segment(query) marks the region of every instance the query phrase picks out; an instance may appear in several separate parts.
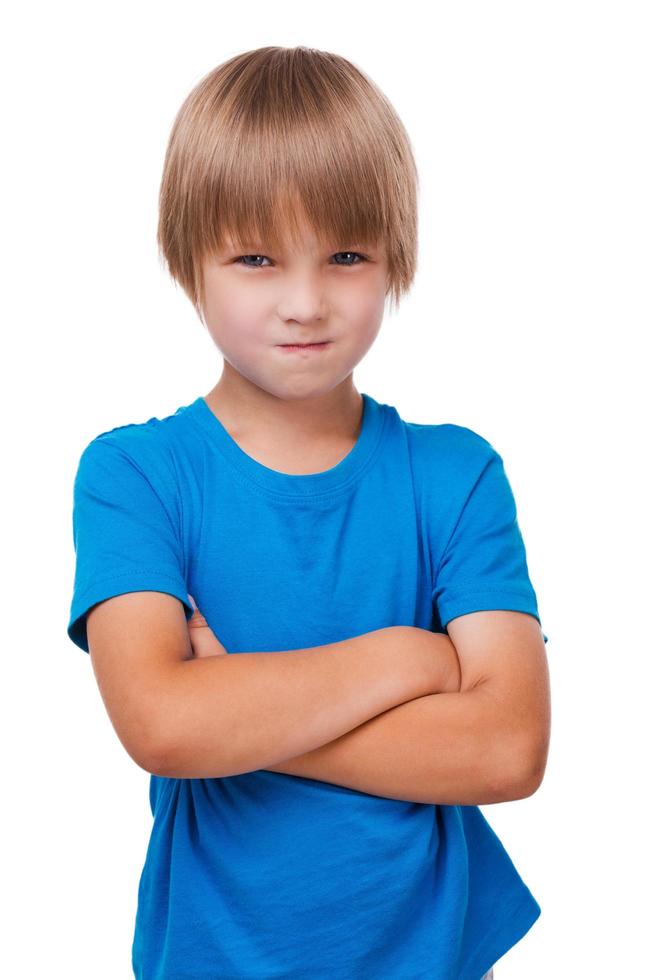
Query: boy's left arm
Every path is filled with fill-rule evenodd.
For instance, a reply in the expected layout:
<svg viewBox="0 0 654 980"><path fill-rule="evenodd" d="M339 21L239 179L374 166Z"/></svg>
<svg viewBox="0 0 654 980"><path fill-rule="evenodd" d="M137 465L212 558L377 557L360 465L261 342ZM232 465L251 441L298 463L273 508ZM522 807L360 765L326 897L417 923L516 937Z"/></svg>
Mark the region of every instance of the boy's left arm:
<svg viewBox="0 0 654 980"><path fill-rule="evenodd" d="M437 693L405 702L375 717L337 739L310 752L270 767L273 771L329 782L374 795L416 802L452 805L475 805L509 801L531 796L542 782L548 754L551 718L549 675L545 646L538 621L532 615L508 610L488 610L462 615L448 622L447 631L460 659L461 687L459 692Z"/></svg>

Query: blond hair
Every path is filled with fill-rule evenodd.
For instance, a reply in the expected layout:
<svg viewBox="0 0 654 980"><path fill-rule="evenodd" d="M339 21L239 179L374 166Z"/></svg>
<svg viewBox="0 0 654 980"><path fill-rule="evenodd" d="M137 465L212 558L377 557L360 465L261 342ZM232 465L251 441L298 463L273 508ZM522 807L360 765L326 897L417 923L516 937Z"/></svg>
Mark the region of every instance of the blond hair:
<svg viewBox="0 0 654 980"><path fill-rule="evenodd" d="M235 242L264 241L276 250L282 247L281 237L288 233L293 241L300 241L296 216L305 215L319 242L366 243L385 248L389 271L387 291L396 307L413 282L417 260L417 208L418 174L407 132L388 99L361 69L336 54L302 46L292 48L267 46L235 55L205 75L183 102L174 121L166 152L160 189L157 239L159 252L172 278L181 285L202 320L202 260L225 247L228 238Z"/></svg>

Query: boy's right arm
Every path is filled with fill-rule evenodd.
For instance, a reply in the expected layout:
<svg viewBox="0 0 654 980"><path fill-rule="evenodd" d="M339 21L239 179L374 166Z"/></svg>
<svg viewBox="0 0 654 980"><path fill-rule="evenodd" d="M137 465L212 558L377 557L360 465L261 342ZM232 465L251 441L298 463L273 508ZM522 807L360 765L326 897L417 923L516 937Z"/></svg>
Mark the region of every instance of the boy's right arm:
<svg viewBox="0 0 654 980"><path fill-rule="evenodd" d="M110 598L93 607L86 618L89 648L96 678L114 728L129 755L146 771L175 778L213 778L263 769L327 744L377 715L408 700L456 687L458 658L448 636L409 626L393 626L321 646L288 651L247 653L193 659L186 619L179 599L161 592L134 592Z"/></svg>

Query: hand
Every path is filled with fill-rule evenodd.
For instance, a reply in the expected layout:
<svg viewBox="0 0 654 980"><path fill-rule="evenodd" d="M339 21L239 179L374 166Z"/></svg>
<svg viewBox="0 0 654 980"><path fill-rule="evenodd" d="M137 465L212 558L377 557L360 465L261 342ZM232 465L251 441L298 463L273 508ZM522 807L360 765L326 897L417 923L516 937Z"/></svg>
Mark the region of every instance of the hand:
<svg viewBox="0 0 654 980"><path fill-rule="evenodd" d="M188 594L189 601L194 609L193 615L187 624L194 658L207 657L228 654L209 626L205 618L198 608L192 596Z"/></svg>

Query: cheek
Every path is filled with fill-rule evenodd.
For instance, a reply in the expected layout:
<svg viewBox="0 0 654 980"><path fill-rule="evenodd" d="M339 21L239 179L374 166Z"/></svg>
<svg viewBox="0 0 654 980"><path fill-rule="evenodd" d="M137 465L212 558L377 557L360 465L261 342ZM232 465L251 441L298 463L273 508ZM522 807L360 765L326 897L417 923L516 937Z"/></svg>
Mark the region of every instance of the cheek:
<svg viewBox="0 0 654 980"><path fill-rule="evenodd" d="M354 328L353 333L359 344L367 347L373 342L379 331L383 317L385 300L383 294L373 294L369 292L360 296L351 304L350 309L349 319Z"/></svg>
<svg viewBox="0 0 654 980"><path fill-rule="evenodd" d="M232 349L244 349L260 339L260 328L261 312L253 302L251 295L237 294L230 297L228 302L218 300L213 303L210 309L211 320L210 324L212 336L219 346Z"/></svg>
<svg viewBox="0 0 654 980"><path fill-rule="evenodd" d="M366 354L373 344L379 332L381 325L381 321L379 315L372 315L357 334L357 352L360 357Z"/></svg>

